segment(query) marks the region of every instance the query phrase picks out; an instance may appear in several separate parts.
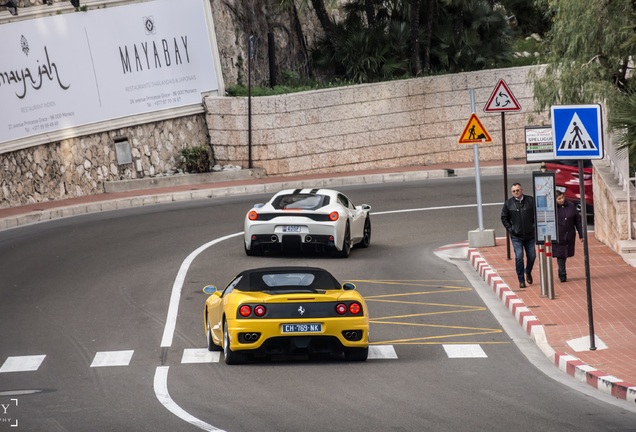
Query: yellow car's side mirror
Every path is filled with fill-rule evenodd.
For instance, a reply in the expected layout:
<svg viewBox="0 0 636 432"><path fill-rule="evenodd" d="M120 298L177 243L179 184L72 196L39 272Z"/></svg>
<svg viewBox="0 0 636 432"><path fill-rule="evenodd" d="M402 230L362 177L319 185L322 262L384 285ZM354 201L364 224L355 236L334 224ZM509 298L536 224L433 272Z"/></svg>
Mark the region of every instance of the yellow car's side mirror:
<svg viewBox="0 0 636 432"><path fill-rule="evenodd" d="M207 294L219 294L220 296L220 291L218 291L216 286L212 285L208 285L204 287L202 291Z"/></svg>

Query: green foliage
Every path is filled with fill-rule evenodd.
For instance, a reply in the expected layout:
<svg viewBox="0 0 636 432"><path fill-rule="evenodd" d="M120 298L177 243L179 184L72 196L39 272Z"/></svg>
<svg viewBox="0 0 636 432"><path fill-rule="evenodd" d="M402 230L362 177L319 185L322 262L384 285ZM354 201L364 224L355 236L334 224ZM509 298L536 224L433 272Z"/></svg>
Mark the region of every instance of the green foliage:
<svg viewBox="0 0 636 432"><path fill-rule="evenodd" d="M534 77L535 99L537 103L537 110L542 111L554 104L569 104L592 103L615 98L621 87L625 85L625 62L630 53L620 45L633 33L627 27L630 21L632 5L630 0L617 0L600 2L583 0L543 0L548 6L550 14L554 17L552 26L546 38L543 62L547 64L545 74Z"/></svg>
<svg viewBox="0 0 636 432"><path fill-rule="evenodd" d="M511 0L498 0L498 3L504 8L506 15L510 17L513 22L513 27L517 36L521 37L536 34L543 37L550 28L551 21L551 17L548 12L548 8L545 1Z"/></svg>
<svg viewBox="0 0 636 432"><path fill-rule="evenodd" d="M431 65L432 69L450 72L470 71L507 66L512 57L513 32L508 21L501 11L492 9L487 1L448 1L445 7L440 7L438 19L434 23L432 30Z"/></svg>
<svg viewBox="0 0 636 432"><path fill-rule="evenodd" d="M209 148L205 146L196 146L192 147L187 147L180 150L180 153L185 171L191 173L202 173L210 171L211 160L211 156Z"/></svg>
<svg viewBox="0 0 636 432"><path fill-rule="evenodd" d="M608 126L620 136L620 147L629 153L633 165L636 158L636 96L634 90L636 85L628 73L628 66L634 57L636 42L634 35L636 5L630 0L595 1L579 0L534 0L548 6L548 15L553 18L552 25L545 42L545 72L533 75L536 111L543 111L556 104L578 104L605 103L608 108Z"/></svg>
<svg viewBox="0 0 636 432"><path fill-rule="evenodd" d="M636 171L636 90L632 89L614 100L608 118L608 125L612 130L616 132L619 139L618 149L627 152L630 156L630 175Z"/></svg>
<svg viewBox="0 0 636 432"><path fill-rule="evenodd" d="M330 76L358 83L382 81L410 76L411 48L412 44L410 28L410 0L352 0L343 7L344 18L334 25L334 37L321 39L312 51L312 59L317 68ZM426 36L430 33L430 73L467 71L506 66L512 59L513 32L506 17L501 10L493 8L487 0L433 0L431 28L426 27L428 10L426 1L421 1L418 34L419 41L429 40ZM429 47L420 42L419 58L424 56Z"/></svg>
<svg viewBox="0 0 636 432"><path fill-rule="evenodd" d="M539 64L539 57L537 56L542 48L540 42L531 37L524 37L516 38L513 44L513 54L511 59L506 63L506 67L526 66Z"/></svg>
<svg viewBox="0 0 636 432"><path fill-rule="evenodd" d="M393 19L399 15L397 11L379 10L376 14L376 21L374 26L368 26L363 12L352 3L345 9L348 13L343 21L334 25L335 40L322 39L312 51L312 57L314 65L330 76L357 83L382 81L406 75L408 66L408 23L400 19Z"/></svg>
<svg viewBox="0 0 636 432"><path fill-rule="evenodd" d="M326 83L319 81L301 77L296 72L290 71L284 71L282 74L284 83L273 87L252 86L251 91L251 95L255 97L264 96L269 96L308 91L326 88L340 87L353 84L352 83L340 80L334 80ZM227 96L246 97L250 94L247 86L240 84L226 87L226 92Z"/></svg>

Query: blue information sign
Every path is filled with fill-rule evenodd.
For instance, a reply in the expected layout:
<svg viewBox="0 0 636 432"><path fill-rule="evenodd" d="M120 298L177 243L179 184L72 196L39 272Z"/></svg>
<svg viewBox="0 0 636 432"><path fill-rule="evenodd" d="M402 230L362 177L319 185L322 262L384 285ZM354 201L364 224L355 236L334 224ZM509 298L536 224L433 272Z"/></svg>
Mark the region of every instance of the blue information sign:
<svg viewBox="0 0 636 432"><path fill-rule="evenodd" d="M600 105L595 104L591 105L556 105L551 107L552 125L552 131L555 159L602 159L604 155L602 118Z"/></svg>

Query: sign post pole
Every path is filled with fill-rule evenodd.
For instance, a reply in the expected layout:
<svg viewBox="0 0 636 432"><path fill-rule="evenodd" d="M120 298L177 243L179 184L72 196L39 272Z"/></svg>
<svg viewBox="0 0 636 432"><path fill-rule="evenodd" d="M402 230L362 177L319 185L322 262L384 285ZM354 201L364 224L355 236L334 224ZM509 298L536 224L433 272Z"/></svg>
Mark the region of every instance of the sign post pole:
<svg viewBox="0 0 636 432"><path fill-rule="evenodd" d="M501 111L502 137L502 153L503 161L504 193L504 203L508 198L508 185L507 162L506 137L505 130L505 112ZM510 234L508 230L506 230L506 242L507 260L511 260Z"/></svg>
<svg viewBox="0 0 636 432"><path fill-rule="evenodd" d="M579 182L580 188L582 229L584 237L583 241L584 251L584 260L586 279L586 291L588 310L588 322L590 337L590 350L596 350L595 341L595 336L593 316L592 297L590 272L589 255L587 228L587 213L585 195L585 189L583 167L583 160L579 158L578 165Z"/></svg>
<svg viewBox="0 0 636 432"><path fill-rule="evenodd" d="M502 138L503 178L504 176L504 203L508 198L508 179L506 141L505 120L505 111L520 111L521 107L516 99L502 78L500 79L484 108L484 112L501 112ZM506 243L507 259L511 260L510 234L506 230Z"/></svg>
<svg viewBox="0 0 636 432"><path fill-rule="evenodd" d="M476 185L476 193L478 212L478 218L479 228L468 232L469 247L491 247L495 245L495 237L494 230L484 230L483 224L482 203L480 177L478 143L492 142L492 139L475 114L474 110L475 106L474 95L474 89L470 89L471 108L472 114L461 135L458 141L459 144L473 144L474 148L475 175Z"/></svg>
<svg viewBox="0 0 636 432"><path fill-rule="evenodd" d="M604 155L602 113L600 104L586 104L582 105L555 105L551 107L552 126L554 145L554 159L578 159L579 187L583 236L584 242L584 254L586 278L586 287L588 311L588 322L590 335L590 350L596 350L595 342L589 257L587 225L587 214L583 165L583 159L602 159Z"/></svg>

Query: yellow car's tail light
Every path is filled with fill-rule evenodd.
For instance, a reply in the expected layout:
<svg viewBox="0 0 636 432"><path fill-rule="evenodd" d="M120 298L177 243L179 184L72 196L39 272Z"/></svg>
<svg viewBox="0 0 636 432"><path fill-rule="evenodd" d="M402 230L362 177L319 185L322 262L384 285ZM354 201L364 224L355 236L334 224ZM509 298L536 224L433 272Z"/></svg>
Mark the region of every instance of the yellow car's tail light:
<svg viewBox="0 0 636 432"><path fill-rule="evenodd" d="M340 303L336 305L336 313L340 315L344 315L347 311L348 310L346 304L342 303Z"/></svg>
<svg viewBox="0 0 636 432"><path fill-rule="evenodd" d="M266 310L265 306L261 305L257 305L254 309L254 313L257 317L261 317L265 315L266 311Z"/></svg>
<svg viewBox="0 0 636 432"><path fill-rule="evenodd" d="M248 317L251 313L251 307L248 305L242 305L239 309L239 314L244 317Z"/></svg>
<svg viewBox="0 0 636 432"><path fill-rule="evenodd" d="M349 312L352 314L356 315L360 313L362 308L360 304L356 302L352 303L351 303L349 307Z"/></svg>
<svg viewBox="0 0 636 432"><path fill-rule="evenodd" d="M329 213L329 217L330 221L337 221L339 218L339 213L336 211Z"/></svg>
<svg viewBox="0 0 636 432"><path fill-rule="evenodd" d="M255 211L253 210L248 213L248 219L252 221L257 220L258 216L258 213Z"/></svg>

